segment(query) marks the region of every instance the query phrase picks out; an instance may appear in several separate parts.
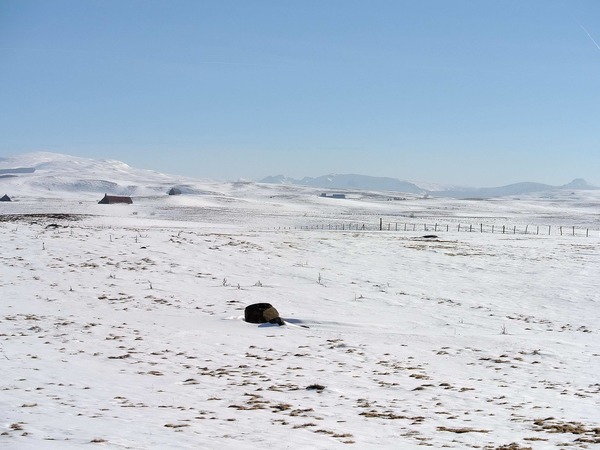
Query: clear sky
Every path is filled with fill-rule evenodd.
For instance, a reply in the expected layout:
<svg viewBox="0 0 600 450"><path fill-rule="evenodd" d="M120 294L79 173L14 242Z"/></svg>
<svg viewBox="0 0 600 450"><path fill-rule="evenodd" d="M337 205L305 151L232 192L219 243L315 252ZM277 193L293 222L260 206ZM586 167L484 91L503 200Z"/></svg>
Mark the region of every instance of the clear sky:
<svg viewBox="0 0 600 450"><path fill-rule="evenodd" d="M40 150L101 159L118 159L136 167L209 179L258 179L268 175L317 176L332 173L349 173L472 186L494 186L527 180L561 185L578 176L600 186L600 0L269 0L164 0L0 0L0 157Z"/></svg>

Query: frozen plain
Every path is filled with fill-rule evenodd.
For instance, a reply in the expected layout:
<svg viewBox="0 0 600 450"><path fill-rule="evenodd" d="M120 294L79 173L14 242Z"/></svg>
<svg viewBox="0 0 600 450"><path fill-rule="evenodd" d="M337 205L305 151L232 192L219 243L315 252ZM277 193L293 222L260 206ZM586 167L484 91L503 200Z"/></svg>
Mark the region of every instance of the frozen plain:
<svg viewBox="0 0 600 450"><path fill-rule="evenodd" d="M0 358L3 376L0 387L0 447L9 448L286 448L458 448L503 449L596 448L600 442L600 345L599 339L600 195L597 191L562 192L484 201L409 198L390 202L388 193L351 193L346 200L320 198L314 189L246 183L197 183L192 194L171 197L145 191L130 205L97 205L97 191L41 189L39 184L20 184L20 201L0 205ZM246 304L271 302L289 324L281 326L247 324L241 319ZM528 235L456 231L459 223L467 225L530 226ZM440 223L436 239L424 239L423 223ZM148 185L158 191L173 181L149 178ZM532 227L552 225L552 234L531 234ZM576 235L555 233L557 226L577 227ZM377 231L381 216L392 231Z"/></svg>

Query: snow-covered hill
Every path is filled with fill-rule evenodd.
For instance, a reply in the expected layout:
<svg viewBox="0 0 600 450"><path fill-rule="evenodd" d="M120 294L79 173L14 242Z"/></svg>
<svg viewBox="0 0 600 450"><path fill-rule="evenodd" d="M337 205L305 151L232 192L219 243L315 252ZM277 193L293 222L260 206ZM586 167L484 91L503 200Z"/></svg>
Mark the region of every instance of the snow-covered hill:
<svg viewBox="0 0 600 450"><path fill-rule="evenodd" d="M172 187L178 187L185 192L197 192L198 180L192 180L177 176L167 175L154 171L133 168L120 161L112 160L97 160L47 152L34 152L0 160L0 171L4 171L4 177L0 177L0 189L15 197L65 197L63 196L90 198L106 193L116 195L143 196L164 194Z"/></svg>
<svg viewBox="0 0 600 450"><path fill-rule="evenodd" d="M504 450L590 448L599 443L600 312L598 290L600 259L600 191L568 190L482 201L406 196L394 200L387 192L359 191L340 199L320 197L318 188L245 182L221 183L184 179L131 168L121 163L39 154L1 163L3 168L30 167L36 171L0 179L0 186L21 188L14 202L0 202L0 447L20 449L109 448L218 448L403 449L440 448ZM281 326L248 324L242 320L245 305L271 302L288 324ZM97 205L97 195L112 187L151 195L135 197L133 205ZM191 189L186 195L168 196L164 188L177 184Z"/></svg>

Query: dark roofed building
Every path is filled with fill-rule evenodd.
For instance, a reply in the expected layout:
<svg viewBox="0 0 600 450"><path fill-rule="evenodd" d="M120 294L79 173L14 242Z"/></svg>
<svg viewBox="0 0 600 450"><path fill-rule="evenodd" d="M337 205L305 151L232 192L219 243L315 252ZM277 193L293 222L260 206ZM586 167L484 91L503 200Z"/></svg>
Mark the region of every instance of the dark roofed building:
<svg viewBox="0 0 600 450"><path fill-rule="evenodd" d="M343 199L347 198L345 194L337 193L330 194L326 193L323 193L319 196L329 198Z"/></svg>
<svg viewBox="0 0 600 450"><path fill-rule="evenodd" d="M181 195L182 193L181 189L174 187L168 191L168 195Z"/></svg>
<svg viewBox="0 0 600 450"><path fill-rule="evenodd" d="M8 202L12 201L8 195L4 195L4 196L0 198L0 201Z"/></svg>
<svg viewBox="0 0 600 450"><path fill-rule="evenodd" d="M105 194L104 198L103 198L97 203L100 204L119 204L117 203L132 204L133 202L131 198L132 197L124 196L113 196Z"/></svg>

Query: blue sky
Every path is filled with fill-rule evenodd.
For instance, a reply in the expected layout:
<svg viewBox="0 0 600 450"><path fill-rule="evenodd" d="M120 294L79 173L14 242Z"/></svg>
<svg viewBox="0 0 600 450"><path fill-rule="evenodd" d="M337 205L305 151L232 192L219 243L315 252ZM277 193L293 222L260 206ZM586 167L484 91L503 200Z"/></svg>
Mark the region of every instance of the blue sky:
<svg viewBox="0 0 600 450"><path fill-rule="evenodd" d="M136 167L209 179L258 179L268 175L317 176L329 173L350 173L461 185L490 186L529 180L561 185L578 176L600 186L600 0L367 0L237 1L220 0L174 1L132 0L0 0L0 157L33 151L50 151L86 157L118 159Z"/></svg>

